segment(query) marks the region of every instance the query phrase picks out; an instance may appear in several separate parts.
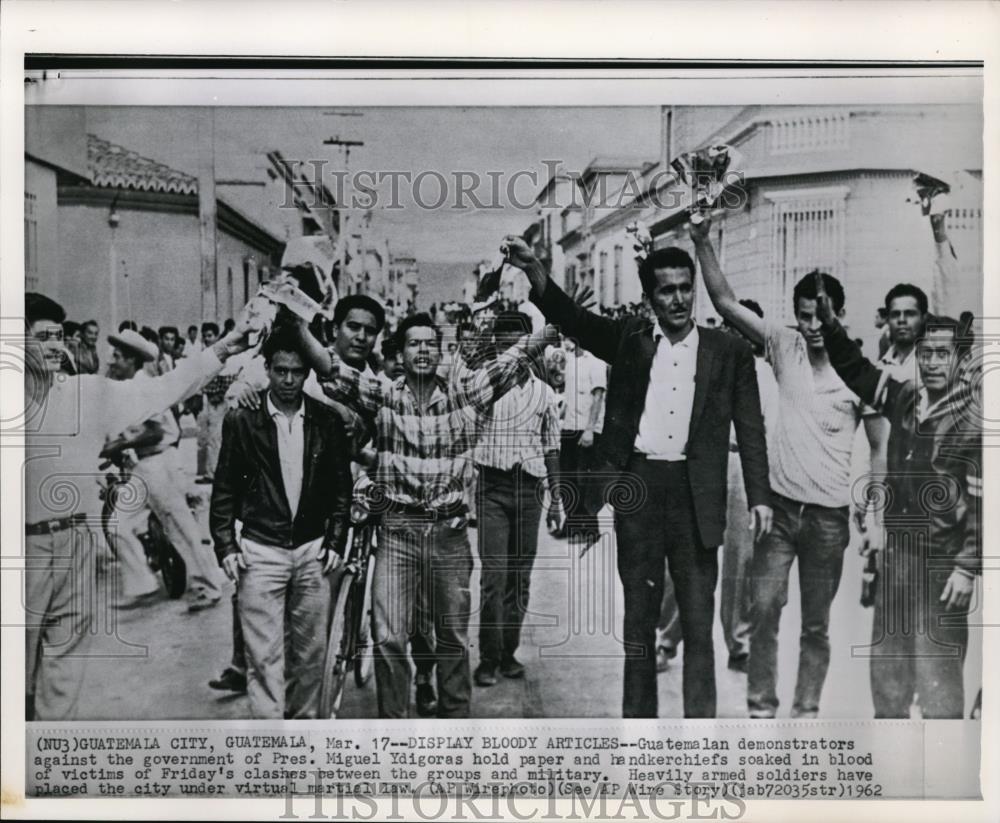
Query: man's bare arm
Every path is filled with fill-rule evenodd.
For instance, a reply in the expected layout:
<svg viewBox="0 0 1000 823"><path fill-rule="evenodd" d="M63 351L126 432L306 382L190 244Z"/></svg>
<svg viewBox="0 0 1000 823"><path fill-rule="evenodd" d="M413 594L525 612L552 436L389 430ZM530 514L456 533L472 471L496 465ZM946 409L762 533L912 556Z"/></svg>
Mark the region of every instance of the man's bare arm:
<svg viewBox="0 0 1000 823"><path fill-rule="evenodd" d="M689 230L696 251L706 288L715 308L724 319L756 344L763 345L765 338L765 325L763 319L747 308L740 304L735 293L722 272L710 239L711 220L706 217L700 224L692 223Z"/></svg>

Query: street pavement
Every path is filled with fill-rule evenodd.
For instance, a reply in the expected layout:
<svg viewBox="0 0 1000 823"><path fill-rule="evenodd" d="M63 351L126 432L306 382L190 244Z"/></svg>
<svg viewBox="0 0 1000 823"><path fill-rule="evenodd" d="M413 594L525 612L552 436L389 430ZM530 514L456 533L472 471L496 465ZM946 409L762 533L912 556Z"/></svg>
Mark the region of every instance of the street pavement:
<svg viewBox="0 0 1000 823"><path fill-rule="evenodd" d="M615 566L613 538L610 534L581 559L566 541L555 540L543 530L532 581L530 609L518 657L528 668L522 680L504 680L489 688L473 687L472 716L480 718L621 717L622 652L620 639L623 609L622 591ZM87 649L92 658L84 684L80 719L110 720L237 719L250 717L247 697L214 691L206 684L228 664L231 653L231 585L227 581L223 599L216 608L188 614L182 601L162 600L136 610L120 611L105 603ZM859 607L862 564L853 541L847 552L841 586L833 606L830 630L832 657L821 708L822 718L871 718L872 709L865 652L871 629L872 610ZM779 638L779 717L788 717L797 666L799 607L797 572L794 567ZM745 718L746 675L727 670L727 650L716 618L715 647L719 718ZM681 693L682 662L679 654L659 677L659 716L683 718ZM343 717L377 718L374 679L362 690L349 681L341 708ZM970 706L981 679L980 633L974 633L966 668L967 702ZM479 581L477 557L472 583L471 666L478 662L477 624ZM193 459L193 443L185 440L181 445L185 463ZM475 557L476 532L469 535ZM201 523L206 523L205 511L198 512Z"/></svg>

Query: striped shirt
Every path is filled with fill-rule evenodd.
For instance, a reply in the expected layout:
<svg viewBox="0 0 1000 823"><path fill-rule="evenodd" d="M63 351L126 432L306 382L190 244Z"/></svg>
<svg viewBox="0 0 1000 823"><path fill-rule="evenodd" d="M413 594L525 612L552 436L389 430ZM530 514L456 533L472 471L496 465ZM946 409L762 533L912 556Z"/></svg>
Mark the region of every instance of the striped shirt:
<svg viewBox="0 0 1000 823"><path fill-rule="evenodd" d="M386 386L379 377L365 375L344 363L332 352L333 375L322 382L324 391L333 399L346 403L375 424L375 447L379 455L375 482L385 495L396 503L436 509L468 504L463 477L471 467L479 415L488 413L492 405L516 384L523 369L528 368L528 341L526 337L493 360L476 370L469 369L460 358L456 360L447 379L439 375L433 378L434 388L426 408L422 409L403 376Z"/></svg>
<svg viewBox="0 0 1000 823"><path fill-rule="evenodd" d="M482 416L475 452L475 463L508 472L518 466L531 475L541 478L547 474L543 455L558 451L560 447L560 425L557 401L554 391L544 382L532 375L525 383L514 387L494 404L490 412Z"/></svg>
<svg viewBox="0 0 1000 823"><path fill-rule="evenodd" d="M773 368L779 396L779 422L774 431L768 433L769 444L770 483L775 492L797 502L832 507L850 505L851 459L856 432L862 416L863 403L843 382L828 362L817 372L810 362L805 339L797 329L767 324L765 335L765 358Z"/></svg>

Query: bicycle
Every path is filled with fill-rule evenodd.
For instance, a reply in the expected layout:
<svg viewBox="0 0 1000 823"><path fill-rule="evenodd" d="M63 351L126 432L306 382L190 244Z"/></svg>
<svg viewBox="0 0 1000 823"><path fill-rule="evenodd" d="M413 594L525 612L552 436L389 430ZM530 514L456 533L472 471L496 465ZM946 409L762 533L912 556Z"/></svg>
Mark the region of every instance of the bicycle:
<svg viewBox="0 0 1000 823"><path fill-rule="evenodd" d="M371 678L373 667L371 584L373 576L375 527L367 519L367 513L358 506L352 506L352 532L343 565L334 573L339 574L332 593L327 646L324 659L320 697L320 718L337 718L348 676L352 673L357 688L363 688Z"/></svg>
<svg viewBox="0 0 1000 823"><path fill-rule="evenodd" d="M166 531L157 515L151 509L148 513L147 530L137 535L143 548L147 562L153 572L161 574L168 596L172 599L180 599L186 590L186 564L167 536ZM102 503L101 522L106 541L113 554L117 557L117 525L112 522L116 515L118 498L130 481L132 462L126 455L122 455L116 460L108 460L100 464L99 469L106 472L104 482L99 493ZM113 466L117 468L116 472L106 471Z"/></svg>

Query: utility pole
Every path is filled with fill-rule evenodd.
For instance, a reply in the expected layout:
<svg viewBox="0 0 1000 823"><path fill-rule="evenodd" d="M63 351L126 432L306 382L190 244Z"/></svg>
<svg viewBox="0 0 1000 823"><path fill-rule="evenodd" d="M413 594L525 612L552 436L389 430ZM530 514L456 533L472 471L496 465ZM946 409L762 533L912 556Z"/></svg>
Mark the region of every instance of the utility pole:
<svg viewBox="0 0 1000 823"><path fill-rule="evenodd" d="M347 242L350 236L348 230L348 198L349 158L351 148L355 146L360 147L364 145L363 141L351 140L343 140L338 136L325 139L322 144L343 148L345 153L344 168L345 189L342 195L342 202L338 204L340 245L341 249L340 256L340 280L345 282L337 284L339 294L344 292L350 286L346 282L346 272Z"/></svg>
<svg viewBox="0 0 1000 823"><path fill-rule="evenodd" d="M200 112L198 123L198 192L201 269L201 306L202 320L217 321L217 237L214 126L214 108L208 107Z"/></svg>

